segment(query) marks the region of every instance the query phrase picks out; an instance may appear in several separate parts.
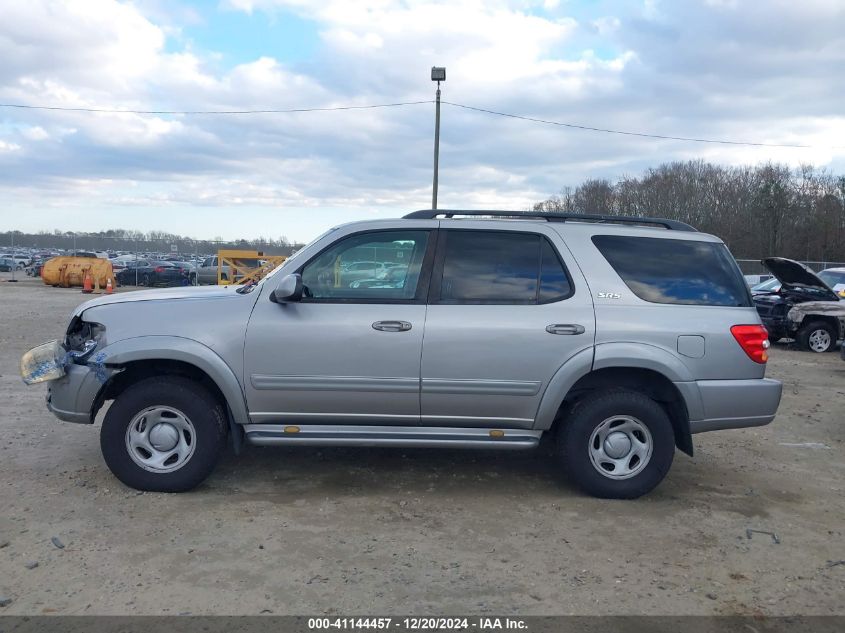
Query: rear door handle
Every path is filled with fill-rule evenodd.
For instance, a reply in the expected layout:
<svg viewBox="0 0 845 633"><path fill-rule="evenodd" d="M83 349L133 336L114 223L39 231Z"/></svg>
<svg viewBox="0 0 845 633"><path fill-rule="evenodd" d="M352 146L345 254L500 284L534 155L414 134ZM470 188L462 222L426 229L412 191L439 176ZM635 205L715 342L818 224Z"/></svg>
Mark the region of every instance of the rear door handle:
<svg viewBox="0 0 845 633"><path fill-rule="evenodd" d="M551 324L544 329L549 333L559 335L575 335L582 334L586 331L584 326L577 324Z"/></svg>
<svg viewBox="0 0 845 633"><path fill-rule="evenodd" d="M409 330L412 328L412 324L406 321L390 320L378 321L372 324L373 329L388 332L404 332Z"/></svg>

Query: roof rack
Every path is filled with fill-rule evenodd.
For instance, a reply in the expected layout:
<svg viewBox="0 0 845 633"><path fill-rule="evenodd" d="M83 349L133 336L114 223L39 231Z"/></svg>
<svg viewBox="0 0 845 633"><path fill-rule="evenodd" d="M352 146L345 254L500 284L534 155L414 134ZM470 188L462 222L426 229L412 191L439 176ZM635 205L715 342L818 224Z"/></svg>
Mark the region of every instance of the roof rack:
<svg viewBox="0 0 845 633"><path fill-rule="evenodd" d="M509 219L527 219L544 220L550 222L584 222L618 224L645 225L659 226L669 230L698 232L695 228L688 224L674 220L658 218L635 216L617 216L592 214L531 212L521 211L491 210L438 210L427 209L413 212L405 215L403 219L435 219L439 217L450 218L457 216L478 216Z"/></svg>

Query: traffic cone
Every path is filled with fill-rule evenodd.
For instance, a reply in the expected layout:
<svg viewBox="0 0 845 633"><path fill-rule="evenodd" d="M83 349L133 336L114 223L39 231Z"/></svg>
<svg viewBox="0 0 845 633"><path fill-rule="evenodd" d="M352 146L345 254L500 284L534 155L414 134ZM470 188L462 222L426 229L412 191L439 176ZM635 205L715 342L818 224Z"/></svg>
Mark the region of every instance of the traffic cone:
<svg viewBox="0 0 845 633"><path fill-rule="evenodd" d="M108 294L113 294L113 289L112 280L110 277L106 279L108 280L107 281L105 293Z"/></svg>
<svg viewBox="0 0 845 633"><path fill-rule="evenodd" d="M83 280L83 287L82 292L87 294L92 293L93 289L92 279L89 271L86 271Z"/></svg>

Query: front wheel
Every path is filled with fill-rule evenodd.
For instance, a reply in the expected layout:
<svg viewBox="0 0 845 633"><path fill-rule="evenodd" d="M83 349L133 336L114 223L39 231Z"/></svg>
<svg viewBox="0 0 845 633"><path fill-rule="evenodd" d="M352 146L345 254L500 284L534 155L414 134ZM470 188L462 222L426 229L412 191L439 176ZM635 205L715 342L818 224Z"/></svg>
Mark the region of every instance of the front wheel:
<svg viewBox="0 0 845 633"><path fill-rule="evenodd" d="M829 323L824 321L814 321L805 326L798 332L797 339L801 348L818 353L822 353L834 350L837 337L837 333L833 326Z"/></svg>
<svg viewBox="0 0 845 633"><path fill-rule="evenodd" d="M143 380L129 387L115 399L104 418L100 438L103 456L112 473L126 485L139 490L162 492L181 492L197 487L212 471L226 442L226 421L223 407L203 386L192 380L175 376L162 376Z"/></svg>
<svg viewBox="0 0 845 633"><path fill-rule="evenodd" d="M566 419L562 420L563 427L558 437L558 451L564 469L571 480L584 491L594 496L604 498L633 499L648 493L662 481L672 464L675 444L672 424L663 408L655 401L640 393L626 390L595 391L575 403Z"/></svg>

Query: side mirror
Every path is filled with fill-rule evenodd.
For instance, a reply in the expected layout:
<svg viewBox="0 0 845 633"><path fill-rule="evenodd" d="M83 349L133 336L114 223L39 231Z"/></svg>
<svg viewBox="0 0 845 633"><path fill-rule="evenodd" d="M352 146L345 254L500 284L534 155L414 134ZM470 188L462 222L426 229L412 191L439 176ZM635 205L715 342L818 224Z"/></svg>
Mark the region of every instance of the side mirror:
<svg viewBox="0 0 845 633"><path fill-rule="evenodd" d="M285 303L298 301L302 298L303 288L302 279L300 274L290 274L283 277L275 289L270 296L270 300L276 303Z"/></svg>

